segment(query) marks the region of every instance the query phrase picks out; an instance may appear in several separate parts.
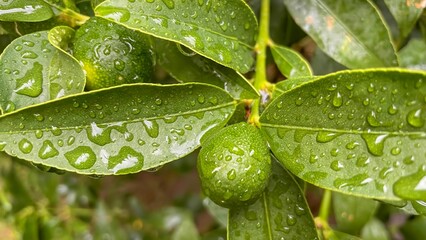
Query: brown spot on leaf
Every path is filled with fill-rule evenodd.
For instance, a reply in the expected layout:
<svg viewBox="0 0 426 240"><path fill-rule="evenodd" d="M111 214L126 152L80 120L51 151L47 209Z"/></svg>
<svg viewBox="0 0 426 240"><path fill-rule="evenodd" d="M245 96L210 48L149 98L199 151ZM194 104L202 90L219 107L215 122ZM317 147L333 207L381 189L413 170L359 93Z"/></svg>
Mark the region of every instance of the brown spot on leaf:
<svg viewBox="0 0 426 240"><path fill-rule="evenodd" d="M305 23L308 25L312 25L314 21L314 18L310 15L305 18Z"/></svg>
<svg viewBox="0 0 426 240"><path fill-rule="evenodd" d="M330 31L332 30L334 26L335 20L332 16L326 16L326 25L328 30Z"/></svg>

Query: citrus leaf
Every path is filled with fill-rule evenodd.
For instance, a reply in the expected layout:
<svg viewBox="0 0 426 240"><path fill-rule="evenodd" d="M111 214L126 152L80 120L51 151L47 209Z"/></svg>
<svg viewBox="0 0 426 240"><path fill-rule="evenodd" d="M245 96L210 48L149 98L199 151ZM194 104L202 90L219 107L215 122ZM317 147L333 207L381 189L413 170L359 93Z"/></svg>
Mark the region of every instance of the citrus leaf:
<svg viewBox="0 0 426 240"><path fill-rule="evenodd" d="M180 52L178 48L174 42L159 40L155 44L157 59L158 63L175 78L179 81L184 82L201 82L210 84L221 87L231 94L236 99L254 99L259 97L259 95L252 85L247 80L244 76L231 69L218 64L199 55L190 55L186 56Z"/></svg>
<svg viewBox="0 0 426 240"><path fill-rule="evenodd" d="M420 17L423 11L426 6L426 2L422 0L383 0L389 9L396 21L398 25L400 33L401 40L405 39L411 32L417 21Z"/></svg>
<svg viewBox="0 0 426 240"><path fill-rule="evenodd" d="M421 70L426 70L426 55L423 53L426 52L426 44L425 40L421 39L413 39L399 52L400 66L405 68Z"/></svg>
<svg viewBox="0 0 426 240"><path fill-rule="evenodd" d="M228 214L228 209L220 206L214 203L211 199L207 198L206 197L203 201L203 204L204 206L212 217L222 226L226 227L227 226Z"/></svg>
<svg viewBox="0 0 426 240"><path fill-rule="evenodd" d="M0 21L10 21L33 22L37 22L49 19L54 15L49 5L44 2L45 1L39 0L4 0L0 5Z"/></svg>
<svg viewBox="0 0 426 240"><path fill-rule="evenodd" d="M5 112L10 112L20 108L67 95L83 91L84 85L84 74L82 69L77 62L68 55L57 49L49 43L47 30L23 36L14 40L5 50L0 57L0 108Z"/></svg>
<svg viewBox="0 0 426 240"><path fill-rule="evenodd" d="M405 199L422 200L426 197L425 181L426 177L426 165L423 160L426 153L426 128L425 124L426 110L426 73L399 69L373 69L364 71L344 71L318 78L287 91L270 103L260 118L261 127L275 155L291 172L306 181L326 189L369 198L396 200L400 197ZM403 189L398 182L407 184Z"/></svg>
<svg viewBox="0 0 426 240"><path fill-rule="evenodd" d="M63 52L68 54L71 48L69 45L70 45L73 39L75 34L75 30L74 29L67 26L58 26L51 29L48 34L48 39L50 43L58 49L63 51Z"/></svg>
<svg viewBox="0 0 426 240"><path fill-rule="evenodd" d="M228 239L319 239L316 230L313 219L306 201L303 195L303 192L293 177L274 160L273 172L269 184L262 197L252 205L240 208L230 209L228 223Z"/></svg>
<svg viewBox="0 0 426 240"><path fill-rule="evenodd" d="M365 199L335 192L333 192L333 208L338 230L347 233L357 235L365 224L373 217L379 205L377 201L369 199Z"/></svg>
<svg viewBox="0 0 426 240"><path fill-rule="evenodd" d="M426 224L426 217L419 216L421 217L416 217L407 221L401 228L401 231L405 238L405 239L416 240L422 240L426 238L426 228L424 227Z"/></svg>
<svg viewBox="0 0 426 240"><path fill-rule="evenodd" d="M309 65L303 58L299 53L289 48L277 45L272 45L270 48L274 59L277 66L281 72L285 77L290 78L312 76L312 71Z"/></svg>
<svg viewBox="0 0 426 240"><path fill-rule="evenodd" d="M123 0L119 0L111 1L107 0L96 7L95 11L97 15L117 22L126 26L160 38L176 42L181 44L191 49L199 54L219 63L244 73L249 71L254 61L252 54L252 49L255 43L255 39L257 32L257 21L252 11L242 0L226 1L203 1L205 0L191 1L159 0L137 0L133 1Z"/></svg>
<svg viewBox="0 0 426 240"><path fill-rule="evenodd" d="M275 87L273 94L272 93L273 98L275 98L285 92L302 84L306 82L311 81L317 77L313 76L307 76L305 77L300 77L287 79L276 84Z"/></svg>
<svg viewBox="0 0 426 240"><path fill-rule="evenodd" d="M350 68L365 68L391 66L397 66L397 60L394 48L391 42L390 34L378 11L370 1L348 0L343 1L327 0L286 0L284 2L297 24L313 38L320 48L338 62ZM374 29L374 31L368 31L367 29Z"/></svg>
<svg viewBox="0 0 426 240"><path fill-rule="evenodd" d="M75 95L20 110L0 117L0 148L9 154L35 163L83 174L96 174L103 175L135 173L141 170L150 169L180 158L195 150L200 144L200 138L207 132L213 128L223 126L232 114L235 108L234 100L224 91L214 86L199 84L192 84L170 85L165 86L149 84L133 84Z"/></svg>

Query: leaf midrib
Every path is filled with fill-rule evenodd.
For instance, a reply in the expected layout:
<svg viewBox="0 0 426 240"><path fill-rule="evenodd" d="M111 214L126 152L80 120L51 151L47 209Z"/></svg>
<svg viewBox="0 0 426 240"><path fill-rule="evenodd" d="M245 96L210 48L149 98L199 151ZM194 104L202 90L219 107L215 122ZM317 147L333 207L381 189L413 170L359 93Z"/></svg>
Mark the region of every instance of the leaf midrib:
<svg viewBox="0 0 426 240"><path fill-rule="evenodd" d="M362 131L364 130L343 129L323 128L308 127L300 126L280 125L264 123L261 123L261 127L279 128L283 128L293 130L303 130L315 132L324 131L335 133L350 134L355 134L359 135L363 134L382 135L398 136L402 137L409 136L413 136L426 135L426 132L416 132L418 131L410 132L394 132L380 131L368 130Z"/></svg>
<svg viewBox="0 0 426 240"><path fill-rule="evenodd" d="M161 119L167 116L168 117L181 116L188 115L196 113L205 112L218 109L227 107L236 103L233 102L235 101L224 104L216 105L217 106L205 108L192 111L189 111L181 113L168 114L161 116L144 118L140 118L129 120L122 121L106 122L101 123L97 126L110 125L118 122L122 122L126 124L140 122L146 120L154 120ZM39 129L25 130L25 129L18 131L8 131L6 132L0 131L0 135L8 135L19 134L23 132L27 133L30 132L34 132L38 130L47 131L52 131L51 127L46 129ZM70 130L70 129L74 130L78 127L78 128L83 129L90 127L90 125L80 125L78 126L57 127L59 128L56 129L63 130Z"/></svg>
<svg viewBox="0 0 426 240"><path fill-rule="evenodd" d="M324 11L332 16L346 32L348 32L353 39L354 39L356 43L364 49L368 51L365 51L371 56L377 60L385 66L387 65L379 56L375 54L375 51L371 51L371 49L364 44L363 43L346 25L346 24L343 23L331 9L320 0L315 0L313 1L317 2L321 9L325 10ZM371 5L371 4L369 1L368 3Z"/></svg>

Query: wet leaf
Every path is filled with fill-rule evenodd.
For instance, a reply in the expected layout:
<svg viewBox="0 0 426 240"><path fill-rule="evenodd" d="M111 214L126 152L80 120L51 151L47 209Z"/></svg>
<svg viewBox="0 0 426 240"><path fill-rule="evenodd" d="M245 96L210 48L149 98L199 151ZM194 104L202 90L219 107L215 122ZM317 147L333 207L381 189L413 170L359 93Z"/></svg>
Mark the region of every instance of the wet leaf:
<svg viewBox="0 0 426 240"><path fill-rule="evenodd" d="M392 44L389 31L378 11L370 1L348 0L343 1L327 0L291 0L284 1L289 11L298 25L312 37L320 48L338 62L350 68L366 68L390 66L397 66L397 60L394 48ZM374 29L374 31L369 31L366 29Z"/></svg>
<svg viewBox="0 0 426 240"><path fill-rule="evenodd" d="M144 84L135 84L111 88L72 96L27 108L0 117L0 148L9 154L32 162L83 174L93 174L104 175L132 173L156 167L180 158L195 150L200 144L200 138L212 129L223 126L232 114L235 108L234 100L224 91L216 87L203 84L160 85Z"/></svg>
<svg viewBox="0 0 426 240"><path fill-rule="evenodd" d="M42 0L5 0L0 5L0 21L10 21L33 22L37 22L49 19L54 15L49 5Z"/></svg>
<svg viewBox="0 0 426 240"><path fill-rule="evenodd" d="M139 0L133 1L123 0L109 1L107 0L96 7L95 11L97 15L117 22L131 28L136 29L159 38L165 39L179 43L208 58L219 63L244 73L249 71L254 61L252 54L252 49L255 43L255 39L257 32L257 22L253 13L249 7L242 0L228 1L206 1L202 0L192 1L162 0Z"/></svg>
<svg viewBox="0 0 426 240"><path fill-rule="evenodd" d="M272 45L271 50L273 57L277 66L283 75L288 78L304 77L308 76L312 76L312 71L308 63L303 58L299 53L289 48L277 45Z"/></svg>
<svg viewBox="0 0 426 240"><path fill-rule="evenodd" d="M252 85L248 82L246 78L234 70L223 66L201 56L196 54L185 56L177 47L176 43L168 41L158 40L156 42L157 60L159 64L175 78L179 81L184 82L201 82L210 84L221 87L231 94L236 99L254 99L260 97Z"/></svg>
<svg viewBox="0 0 426 240"><path fill-rule="evenodd" d="M23 36L15 40L8 46L0 57L0 108L5 112L11 112L20 108L52 99L83 91L84 85L84 74L80 66L73 58L52 46L47 39L48 34L46 30Z"/></svg>
<svg viewBox="0 0 426 240"><path fill-rule="evenodd" d="M314 80L317 77L312 76L308 76L306 77L300 77L287 79L276 84L275 87L273 94L272 94L274 99L275 98L279 96L286 91L287 91L296 87L304 83Z"/></svg>
<svg viewBox="0 0 426 240"><path fill-rule="evenodd" d="M342 194L337 192L333 192L333 204L334 214L336 219L337 225L338 230L348 233L352 234L357 235L365 224L373 217L379 205L379 202L369 199L365 199L348 195Z"/></svg>
<svg viewBox="0 0 426 240"><path fill-rule="evenodd" d="M400 35L401 40L405 39L411 32L417 21L420 17L424 8L426 7L426 2L422 0L383 0L389 9L396 21L399 27Z"/></svg>
<svg viewBox="0 0 426 240"><path fill-rule="evenodd" d="M48 39L51 44L60 50L63 50L64 53L69 53L71 50L70 44L71 44L75 34L75 30L69 27L65 26L58 26L51 29L48 34Z"/></svg>
<svg viewBox="0 0 426 240"><path fill-rule="evenodd" d="M413 39L399 52L400 66L403 67L411 69L426 70L426 55L424 54L426 51L426 41L422 39Z"/></svg>
<svg viewBox="0 0 426 240"><path fill-rule="evenodd" d="M312 216L301 189L293 177L274 160L273 172L270 182L262 197L252 205L238 209L230 209L228 224L228 239L296 239L319 239L316 230Z"/></svg>
<svg viewBox="0 0 426 240"><path fill-rule="evenodd" d="M426 73L399 69L374 69L361 71L344 71L318 78L285 92L271 103L260 117L261 129L265 134L272 150L279 160L293 173L304 180L318 186L335 191L370 198L396 200L400 198L420 200L426 197L426 165L423 160L426 153L426 128L425 124L426 110ZM404 188L398 182L408 183Z"/></svg>

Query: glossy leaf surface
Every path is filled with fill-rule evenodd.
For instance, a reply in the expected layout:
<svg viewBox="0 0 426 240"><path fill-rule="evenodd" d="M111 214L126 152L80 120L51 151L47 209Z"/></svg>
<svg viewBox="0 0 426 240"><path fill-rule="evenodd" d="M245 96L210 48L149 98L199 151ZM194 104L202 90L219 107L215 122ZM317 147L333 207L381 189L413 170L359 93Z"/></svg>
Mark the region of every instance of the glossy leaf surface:
<svg viewBox="0 0 426 240"><path fill-rule="evenodd" d="M317 77L311 76L307 76L309 77L303 77L293 78L287 79L276 84L275 87L273 94L273 96L274 98L289 90L298 86L304 83L311 81Z"/></svg>
<svg viewBox="0 0 426 240"><path fill-rule="evenodd" d="M253 99L259 97L258 93L245 77L234 70L223 66L201 56L196 54L190 55L185 55L179 50L177 45L173 42L159 40L155 43L157 54L157 60L159 64L175 78L179 81L184 82L202 82L218 86L224 89L236 99Z"/></svg>
<svg viewBox="0 0 426 240"><path fill-rule="evenodd" d="M64 51L66 54L71 49L70 45L75 34L75 30L72 28L65 26L58 26L51 29L48 34L48 39L51 44L57 48Z"/></svg>
<svg viewBox="0 0 426 240"><path fill-rule="evenodd" d="M209 58L223 65L227 66L244 73L249 71L254 61L252 54L252 48L254 45L257 28L257 22L253 13L249 7L242 0L228 1L203 1L205 0L191 1L161 0L138 0L134 1L122 0L116 0L114 1L106 1L102 3L95 9L96 15L115 21L126 26L160 38L176 42L181 44L204 56Z"/></svg>
<svg viewBox="0 0 426 240"><path fill-rule="evenodd" d="M400 197L410 199L426 196L425 182L426 176L426 165L423 160L426 153L426 128L425 124L426 110L426 73L395 69L376 69L365 71L344 71L318 78L287 91L272 102L260 117L261 127L275 155L289 170L304 180L318 186L340 192L371 198L396 200ZM406 182L404 189L398 182Z"/></svg>
<svg viewBox="0 0 426 240"><path fill-rule="evenodd" d="M79 64L71 57L49 43L47 30L26 35L16 39L7 47L0 57L0 108L5 112L10 112L20 108L70 94L82 92L84 87L84 74Z"/></svg>
<svg viewBox="0 0 426 240"><path fill-rule="evenodd" d="M262 197L252 205L238 209L230 209L228 224L228 239L257 239L318 239L313 219L301 189L293 177L277 163L274 160L273 172L269 184Z"/></svg>
<svg viewBox="0 0 426 240"><path fill-rule="evenodd" d="M293 78L299 77L312 76L312 71L310 68L309 63L304 60L302 56L297 52L289 48L281 46L276 45L272 45L270 49L271 49L272 55L274 59L277 66L283 75L288 78Z"/></svg>
<svg viewBox="0 0 426 240"><path fill-rule="evenodd" d="M385 3L395 19L399 27L400 35L401 40L405 39L411 32L416 23L420 16L426 6L426 2L422 0L384 0Z"/></svg>
<svg viewBox="0 0 426 240"><path fill-rule="evenodd" d="M234 100L225 92L217 87L199 84L167 85L134 84L81 94L24 109L1 117L0 122L0 148L9 154L36 163L82 174L96 174L103 175L132 173L156 167L180 158L195 150L199 146L200 138L207 132L213 128L223 126L234 111L235 105Z"/></svg>
<svg viewBox="0 0 426 240"><path fill-rule="evenodd" d="M357 235L363 227L374 215L379 205L377 201L369 199L365 199L348 195L342 194L337 192L333 192L333 208L338 230L348 233L352 234Z"/></svg>
<svg viewBox="0 0 426 240"><path fill-rule="evenodd" d="M0 21L12 21L33 22L37 22L49 19L54 15L49 5L42 0L4 0L0 5Z"/></svg>
<svg viewBox="0 0 426 240"><path fill-rule="evenodd" d="M389 32L378 11L370 1L348 0L343 1L327 0L286 0L284 2L297 24L312 37L320 48L338 62L350 68L365 68L391 66L397 66L397 61L394 48L392 44ZM369 29L375 29L371 32Z"/></svg>

